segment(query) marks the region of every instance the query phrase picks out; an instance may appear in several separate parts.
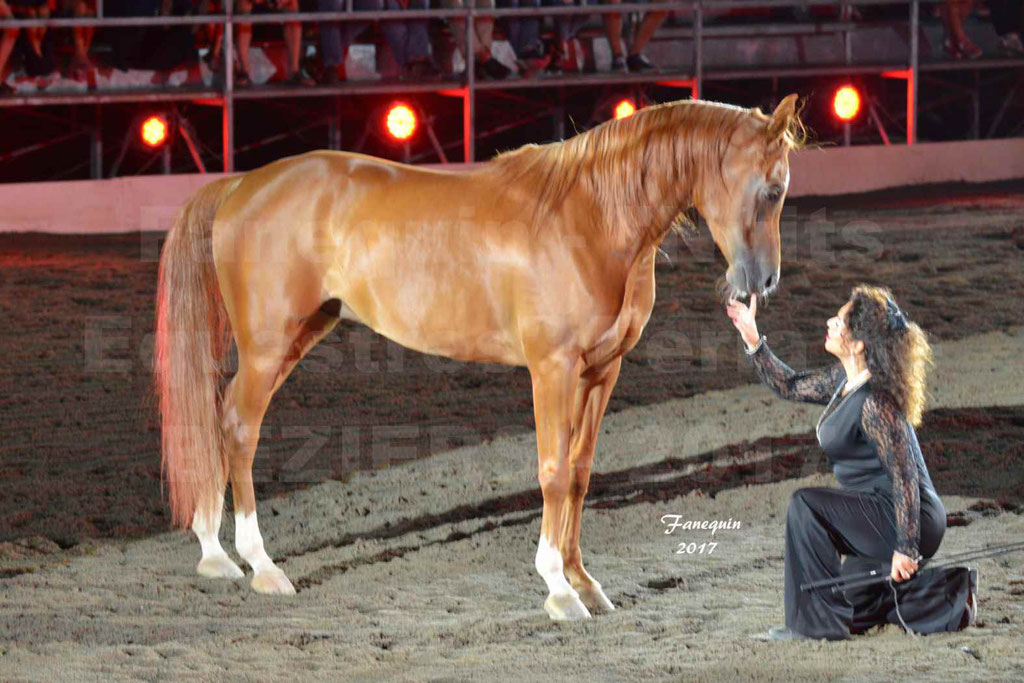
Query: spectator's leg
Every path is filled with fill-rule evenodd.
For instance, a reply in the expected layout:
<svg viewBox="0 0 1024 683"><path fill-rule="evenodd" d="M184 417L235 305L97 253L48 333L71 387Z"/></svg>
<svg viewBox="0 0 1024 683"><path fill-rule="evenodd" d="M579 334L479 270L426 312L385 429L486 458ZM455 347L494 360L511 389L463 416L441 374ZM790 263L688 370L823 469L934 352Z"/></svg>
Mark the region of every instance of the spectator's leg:
<svg viewBox="0 0 1024 683"><path fill-rule="evenodd" d="M427 19L407 21L406 44L406 57L407 61L429 60L430 54L430 44ZM428 9L428 0L409 0L408 9Z"/></svg>
<svg viewBox="0 0 1024 683"><path fill-rule="evenodd" d="M666 17L668 13L663 11L651 11L646 13L637 31L629 52L630 56L635 56L640 54L650 39L661 25Z"/></svg>
<svg viewBox="0 0 1024 683"><path fill-rule="evenodd" d="M381 22L382 30L386 38L395 60L399 67L404 67L408 60L408 52L406 48L407 42L408 22L404 21L387 20ZM385 8L390 11L402 9L402 6L395 0L385 0L384 4Z"/></svg>
<svg viewBox="0 0 1024 683"><path fill-rule="evenodd" d="M249 58L249 51L252 39L252 24L235 24L236 41L236 45L240 69L246 80L251 80L251 68ZM249 0L237 0L236 9L236 14L249 14L252 10L252 2ZM235 0L225 0L232 3ZM244 82L239 85L248 84Z"/></svg>
<svg viewBox="0 0 1024 683"><path fill-rule="evenodd" d="M543 57L544 51L540 36L541 16L532 16L521 18L507 18L508 40L519 59L539 59ZM535 8L540 6L540 0L498 0L497 7L510 7Z"/></svg>
<svg viewBox="0 0 1024 683"><path fill-rule="evenodd" d="M342 25L337 22L326 21L320 23L320 40L322 61L325 70L335 69L342 63L344 47L342 43ZM336 12L345 10L345 0L318 0L318 10L322 12Z"/></svg>
<svg viewBox="0 0 1024 683"><path fill-rule="evenodd" d="M477 53L481 62L486 61L491 58L491 51L493 40L494 19L490 17L485 18L477 18L474 25ZM494 0L475 0L477 8L494 8Z"/></svg>
<svg viewBox="0 0 1024 683"><path fill-rule="evenodd" d="M614 13L604 14L604 23L607 37L613 57L624 58L624 49L621 36L622 32L622 14ZM620 4L622 0L606 0L613 4Z"/></svg>
<svg viewBox="0 0 1024 683"><path fill-rule="evenodd" d="M361 34L374 23L366 20L357 22L346 22L342 35L343 54L356 39ZM384 9L384 5L383 0L353 0L353 11L379 11Z"/></svg>
<svg viewBox="0 0 1024 683"><path fill-rule="evenodd" d="M16 42L18 31L17 27L10 29L4 29L0 35L0 93L5 94L14 91L10 87L6 85L6 69L10 55ZM13 18L13 14L9 6L4 0L0 0L0 19L8 19Z"/></svg>
<svg viewBox="0 0 1024 683"><path fill-rule="evenodd" d="M43 41L46 31L46 27L40 27L27 29L26 33L29 39L30 47L37 56L41 58L43 53ZM32 18L48 18L50 15L49 7L45 5L31 9L27 11L27 17Z"/></svg>
<svg viewBox="0 0 1024 683"><path fill-rule="evenodd" d="M91 65L91 61L89 57L89 52L96 27L75 27L73 30L74 54L74 70L88 69ZM75 17L90 17L95 16L95 9L85 0L75 0L73 9Z"/></svg>
<svg viewBox="0 0 1024 683"><path fill-rule="evenodd" d="M221 52L222 42L222 25L218 23L212 23L205 26L209 42L209 49L205 59L212 70L217 70ZM213 13L213 4L212 0L201 0L199 8L199 14L204 15L208 15Z"/></svg>
<svg viewBox="0 0 1024 683"><path fill-rule="evenodd" d="M522 42L523 24L523 19L507 18L505 22L508 40L512 48L518 55L524 46ZM496 0L496 6L499 8L516 8L522 6L526 6L525 2L520 2L520 0Z"/></svg>
<svg viewBox="0 0 1024 683"><path fill-rule="evenodd" d="M283 25L283 31L287 57L286 70L288 79L299 73L300 57L302 34L302 27L301 22L288 22ZM278 5L281 10L288 13L297 13L299 9L298 0L281 0Z"/></svg>
<svg viewBox="0 0 1024 683"><path fill-rule="evenodd" d="M963 19L970 14L974 0L947 0L944 9L944 16L947 29L947 36L944 48L953 56L957 58L976 58L982 55L981 49L970 40L963 29Z"/></svg>
<svg viewBox="0 0 1024 683"><path fill-rule="evenodd" d="M449 22L453 40L456 48L465 60L467 56L465 26L465 19L452 17ZM462 0L441 0L440 5L442 9L458 9L464 6Z"/></svg>

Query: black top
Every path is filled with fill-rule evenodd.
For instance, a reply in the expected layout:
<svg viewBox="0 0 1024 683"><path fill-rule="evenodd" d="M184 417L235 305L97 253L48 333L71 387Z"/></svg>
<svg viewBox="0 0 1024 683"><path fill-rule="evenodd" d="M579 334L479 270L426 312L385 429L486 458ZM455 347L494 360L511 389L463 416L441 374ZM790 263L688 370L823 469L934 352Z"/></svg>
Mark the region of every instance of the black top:
<svg viewBox="0 0 1024 683"><path fill-rule="evenodd" d="M872 388L870 379L844 396L840 394L848 379L841 363L815 370L796 372L775 356L762 336L756 348L748 354L760 379L783 398L827 405L816 428L819 443L827 455L838 482L843 489L885 495L893 500L898 533L896 550L912 558L919 558L920 508L922 498L931 503L938 498L926 467L913 426L908 423L894 397L887 391Z"/></svg>

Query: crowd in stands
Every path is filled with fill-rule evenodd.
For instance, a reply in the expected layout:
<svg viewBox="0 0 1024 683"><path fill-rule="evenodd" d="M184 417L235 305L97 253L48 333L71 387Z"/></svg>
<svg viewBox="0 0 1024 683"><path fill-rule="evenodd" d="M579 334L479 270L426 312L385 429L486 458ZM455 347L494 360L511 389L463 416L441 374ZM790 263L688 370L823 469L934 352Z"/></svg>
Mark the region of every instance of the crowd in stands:
<svg viewBox="0 0 1024 683"><path fill-rule="evenodd" d="M93 26L64 29L2 27L5 18L95 17L97 0L0 0L0 95L13 92L6 79L15 62L28 77L44 76L60 69L67 78L84 81L100 60L108 68L164 70L196 62L201 51L211 70L223 69L223 25L212 17L209 24L100 29L106 50L101 60L91 49L97 30ZM260 30L284 39L284 82L294 85L333 84L345 79L344 66L347 49L360 39L373 40L379 36L391 53L401 78L419 80L438 78L451 69L436 58L438 40L450 41L462 56L466 53L465 19L425 19L265 24ZM479 17L473 22L474 72L478 79L505 79L513 71L492 53L496 34L507 39L515 54L517 70L525 76L579 70L573 39L592 16L568 15L493 18ZM235 15L271 12L344 12L348 0L104 0L104 17L214 15L224 12L223 2L233 2ZM611 70L629 73L657 69L644 54L645 47L670 13L652 8L628 32L623 32L623 14L602 14L603 30L611 50ZM478 8L535 8L580 3L574 0L351 0L352 12L460 8L470 1ZM944 49L951 59L977 59L983 52L964 32L963 20L982 4L973 0L947 0L934 6L946 27ZM988 13L999 37L1001 53L1010 56L1024 56L1021 40L1022 0L985 0L984 11ZM236 88L251 86L250 47L253 40L253 25L237 20L234 30ZM839 19L856 19L870 8L827 6ZM773 16L782 11L789 20L812 17L806 8L765 10ZM303 50L304 40L318 48L312 61Z"/></svg>

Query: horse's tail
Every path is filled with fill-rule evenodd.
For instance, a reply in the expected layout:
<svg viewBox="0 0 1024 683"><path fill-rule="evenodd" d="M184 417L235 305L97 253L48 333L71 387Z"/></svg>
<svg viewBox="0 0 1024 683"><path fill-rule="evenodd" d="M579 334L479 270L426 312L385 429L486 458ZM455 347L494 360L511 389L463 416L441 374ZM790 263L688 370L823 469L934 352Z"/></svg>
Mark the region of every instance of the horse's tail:
<svg viewBox="0 0 1024 683"><path fill-rule="evenodd" d="M231 339L230 325L218 285L212 251L212 230L215 213L240 181L240 177L231 177L211 183L194 194L182 209L164 244L159 266L154 363L155 384L162 424L162 473L168 484L173 525L184 528L190 525L195 512L211 513L219 506L226 481L227 465L219 418L221 362L229 347Z"/></svg>

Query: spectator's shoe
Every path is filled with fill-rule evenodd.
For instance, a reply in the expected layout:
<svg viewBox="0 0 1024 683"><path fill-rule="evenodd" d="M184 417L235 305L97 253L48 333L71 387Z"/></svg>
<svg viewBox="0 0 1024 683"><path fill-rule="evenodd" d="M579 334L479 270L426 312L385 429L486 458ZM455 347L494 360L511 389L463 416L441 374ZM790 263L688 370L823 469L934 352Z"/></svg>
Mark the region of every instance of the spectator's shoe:
<svg viewBox="0 0 1024 683"><path fill-rule="evenodd" d="M565 73L579 73L579 67L576 59L575 50L572 41L563 40L553 42L551 54L551 60L546 69L547 73L558 75Z"/></svg>
<svg viewBox="0 0 1024 683"><path fill-rule="evenodd" d="M637 54L635 55L629 55L626 60L626 65L629 71L635 73L641 73L647 71L656 71L659 69L642 54Z"/></svg>
<svg viewBox="0 0 1024 683"><path fill-rule="evenodd" d="M781 641L807 639L810 637L795 631L794 631L787 627L771 627L768 632L768 640L773 641Z"/></svg>
<svg viewBox="0 0 1024 683"><path fill-rule="evenodd" d="M610 71L613 73L628 73L628 71L625 58L621 55L615 55L612 57Z"/></svg>
<svg viewBox="0 0 1024 683"><path fill-rule="evenodd" d="M75 57L69 65L68 71L68 75L72 80L81 81L87 81L89 78L89 73L95 68L89 61Z"/></svg>
<svg viewBox="0 0 1024 683"><path fill-rule="evenodd" d="M1024 45L1018 33L1009 33L1000 37L1000 49L1006 56L1015 57L1024 56Z"/></svg>
<svg viewBox="0 0 1024 683"><path fill-rule="evenodd" d="M956 60L967 59L971 60L980 58L983 54L983 50L979 47L969 40L961 41L954 41L947 37L944 41L943 46L946 52Z"/></svg>
<svg viewBox="0 0 1024 683"><path fill-rule="evenodd" d="M233 78L233 85L235 89L242 89L252 87L252 81L248 74L242 71L236 71Z"/></svg>
<svg viewBox="0 0 1024 683"><path fill-rule="evenodd" d="M540 42L535 42L535 43L524 48L517 56L518 59L525 61L540 59L545 58L545 52L543 46Z"/></svg>
<svg viewBox="0 0 1024 683"><path fill-rule="evenodd" d="M481 65L485 75L496 80L502 80L506 78L511 74L511 70L492 56L482 63Z"/></svg>
<svg viewBox="0 0 1024 683"><path fill-rule="evenodd" d="M316 84L314 80L302 67L299 70L295 72L287 79L286 84L290 86L294 86L298 87L305 86L312 86Z"/></svg>
<svg viewBox="0 0 1024 683"><path fill-rule="evenodd" d="M213 50L207 50L206 54L202 58L212 72L217 73L223 68L223 59L218 55L214 55Z"/></svg>
<svg viewBox="0 0 1024 683"><path fill-rule="evenodd" d="M324 68L323 73L319 81L319 85L330 86L337 85L340 81L339 71L337 67L328 66Z"/></svg>
<svg viewBox="0 0 1024 683"><path fill-rule="evenodd" d="M430 81L437 80L441 77L441 72L428 57L415 60L411 61L403 66L401 78L405 80L420 81L425 80Z"/></svg>
<svg viewBox="0 0 1024 683"><path fill-rule="evenodd" d="M545 54L542 46L538 44L535 48L528 48L523 50L521 54L517 56L517 63L520 75L524 78L530 78L546 68L550 63L550 56Z"/></svg>

